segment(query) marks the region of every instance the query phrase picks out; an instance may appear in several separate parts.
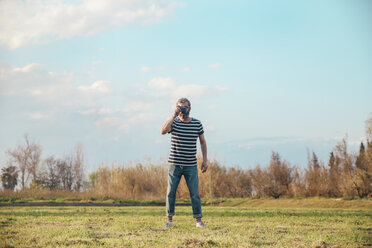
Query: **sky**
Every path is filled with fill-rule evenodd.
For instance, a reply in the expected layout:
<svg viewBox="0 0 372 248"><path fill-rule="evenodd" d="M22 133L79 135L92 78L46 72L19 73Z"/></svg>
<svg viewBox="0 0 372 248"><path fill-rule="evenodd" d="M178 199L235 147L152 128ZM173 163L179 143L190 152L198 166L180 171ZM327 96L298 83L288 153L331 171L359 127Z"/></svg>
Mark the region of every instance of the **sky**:
<svg viewBox="0 0 372 248"><path fill-rule="evenodd" d="M308 153L313 151L326 163L334 146L346 136L351 151L357 151L361 141L365 141L365 122L372 112L372 1L317 0L311 1L286 0L202 1L132 0L40 1L2 0L0 6L0 166L5 166L9 158L5 152L23 143L25 134L42 146L42 159L52 155L60 159L72 152L77 143L83 144L87 171L94 171L102 163L134 163L151 160L154 164L166 162L170 147L170 135L160 135L160 128L172 115L177 99L185 97L191 101L191 116L200 120L204 126L209 159L217 159L222 165L249 168L268 164L272 151L278 152L282 158L294 165L306 167Z"/></svg>

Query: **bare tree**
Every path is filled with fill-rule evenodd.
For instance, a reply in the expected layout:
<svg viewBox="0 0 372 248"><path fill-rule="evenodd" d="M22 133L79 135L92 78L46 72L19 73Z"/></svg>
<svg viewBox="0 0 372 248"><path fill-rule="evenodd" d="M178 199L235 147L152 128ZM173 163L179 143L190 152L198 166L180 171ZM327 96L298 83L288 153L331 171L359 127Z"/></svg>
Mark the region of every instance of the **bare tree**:
<svg viewBox="0 0 372 248"><path fill-rule="evenodd" d="M26 146L27 147L29 156L27 160L27 167L29 171L29 172L32 176L33 177L32 180L35 181L37 177L38 168L40 163L42 150L41 151L41 146L32 141L33 142L30 142L27 135L25 136Z"/></svg>
<svg viewBox="0 0 372 248"><path fill-rule="evenodd" d="M305 177L306 179L306 188L307 186L306 194L309 196L327 196L328 194L328 172L323 163L318 159L317 155L313 151L311 159L309 153L308 156L308 168L307 168Z"/></svg>
<svg viewBox="0 0 372 248"><path fill-rule="evenodd" d="M42 153L41 146L33 141L30 141L27 134L24 135L25 140L25 144L21 144L12 150L10 149L6 152L10 157L11 162L12 162L18 166L20 172L22 188L24 188L28 181L31 174L32 180L36 180L38 167L40 163L41 153Z"/></svg>
<svg viewBox="0 0 372 248"><path fill-rule="evenodd" d="M54 159L54 158L52 155L45 160L46 167L47 183L47 189L48 187L51 191L52 190L60 188L60 179L58 175L58 160Z"/></svg>
<svg viewBox="0 0 372 248"><path fill-rule="evenodd" d="M8 149L7 153L10 157L10 161L17 165L19 169L20 173L22 189L24 188L26 183L27 183L29 176L27 168L27 156L28 158L27 150L21 145L19 145L13 150Z"/></svg>
<svg viewBox="0 0 372 248"><path fill-rule="evenodd" d="M77 143L74 153L74 163L73 167L75 183L74 188L76 191L80 191L81 187L83 186L84 166L84 156L83 147L81 143Z"/></svg>
<svg viewBox="0 0 372 248"><path fill-rule="evenodd" d="M331 152L328 164L329 168L329 178L328 195L332 197L338 197L342 196L342 193L340 187L341 175L342 171L340 167L341 165L341 159L337 156L336 156L334 152Z"/></svg>
<svg viewBox="0 0 372 248"><path fill-rule="evenodd" d="M339 171L339 178L338 183L341 190L343 196L353 196L357 194L356 190L354 186L355 166L355 164L356 156L353 156L353 154L349 153L347 147L347 137L346 137L335 146L334 150L336 158L338 157L340 160Z"/></svg>
<svg viewBox="0 0 372 248"><path fill-rule="evenodd" d="M293 178L291 186L291 196L297 197L300 196L304 196L306 192L305 177L304 173L296 166L294 166L293 169Z"/></svg>
<svg viewBox="0 0 372 248"><path fill-rule="evenodd" d="M268 178L268 184L265 189L266 194L275 198L279 198L279 197L284 195L288 195L290 190L290 185L293 179L292 174L292 169L286 161L281 161L280 155L276 152L272 152L271 161L266 173L266 177Z"/></svg>
<svg viewBox="0 0 372 248"><path fill-rule="evenodd" d="M60 189L67 190L72 190L73 180L73 159L70 157L65 157L67 158L58 160L57 164L58 172L58 177L60 181Z"/></svg>
<svg viewBox="0 0 372 248"><path fill-rule="evenodd" d="M260 165L257 165L255 168L249 171L249 174L252 181L253 190L252 191L253 195L254 195L257 197L262 197L266 196L266 192L265 191L266 185L268 185L268 181L266 176L266 172L261 169Z"/></svg>

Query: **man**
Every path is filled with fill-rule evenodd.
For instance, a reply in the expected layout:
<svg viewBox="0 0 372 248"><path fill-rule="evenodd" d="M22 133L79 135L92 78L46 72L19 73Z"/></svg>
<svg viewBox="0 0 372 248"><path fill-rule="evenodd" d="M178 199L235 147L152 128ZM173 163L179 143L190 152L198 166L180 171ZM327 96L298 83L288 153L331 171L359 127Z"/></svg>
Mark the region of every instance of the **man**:
<svg viewBox="0 0 372 248"><path fill-rule="evenodd" d="M199 185L196 154L197 150L197 139L199 137L203 158L201 169L204 174L207 170L207 149L203 127L200 121L189 116L191 108L190 100L182 98L178 100L173 116L161 127L161 135L171 133L171 149L168 162L169 163L167 192L166 199L166 212L168 219L165 225L166 229L173 225L173 217L175 213L175 209L176 191L182 175L184 176L189 190L192 206L193 216L196 220L196 227L205 228L205 224L201 220L202 216L199 189Z"/></svg>

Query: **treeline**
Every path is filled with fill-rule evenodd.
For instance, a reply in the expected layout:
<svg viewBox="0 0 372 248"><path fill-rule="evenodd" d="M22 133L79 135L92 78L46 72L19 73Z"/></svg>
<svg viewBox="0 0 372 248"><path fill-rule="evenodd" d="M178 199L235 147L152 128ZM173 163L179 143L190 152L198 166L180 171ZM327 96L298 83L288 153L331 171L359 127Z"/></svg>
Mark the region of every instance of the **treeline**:
<svg viewBox="0 0 372 248"><path fill-rule="evenodd" d="M344 139L334 147L326 163L320 160L314 152L308 155L308 163L306 168L301 168L282 159L278 153L272 152L270 163L265 166L258 165L252 169L242 169L238 167L228 167L221 165L218 160L208 161L209 167L207 173L199 173L199 184L201 196L210 198L221 197L309 197L317 196L330 197L372 197L372 142L361 143L359 153L348 152L347 141ZM77 145L71 154L62 159L51 157L41 161L41 149L39 145L31 141L25 136L25 144L8 151L9 159L8 166L3 168L1 176L3 189L13 190L20 178L22 189L35 189L61 190L73 192L89 192L93 195L102 195L127 199L144 200L156 200L165 198L167 183L167 165L139 164L135 166L127 166L123 164L101 165L98 170L85 177L84 172L84 157L81 145ZM189 194L184 178L180 184L177 194L179 198L188 198ZM198 159L199 168L201 163L200 157Z"/></svg>
<svg viewBox="0 0 372 248"><path fill-rule="evenodd" d="M17 145L14 149L10 149L6 151L8 158L7 165L1 169L1 178L3 189L8 190L13 190L18 185L20 185L22 190L27 189L45 189L54 190L77 191L84 189L84 185L86 182L84 179L84 155L82 145L78 143L75 148L71 153L63 158L55 158L54 156L50 156L44 160L41 159L42 151L41 145L29 139L28 135L24 135L24 144Z"/></svg>
<svg viewBox="0 0 372 248"><path fill-rule="evenodd" d="M272 197L276 198L283 197L311 197L315 196L332 197L372 197L372 142L367 142L367 147L362 142L358 154L349 153L347 149L347 143L344 139L334 149L331 153L327 165L320 161L314 152L309 156L307 168L303 169L296 166L291 166L289 162L282 159L278 153L273 152L269 163L266 167L257 166L253 169L244 170L238 167L231 168L223 166L217 161L208 161L208 172L203 174L199 169L199 185L201 197ZM167 185L167 167L150 165L146 166L139 164L135 167L127 167L120 165L102 167L89 176L90 188L91 192L134 199L161 199L165 197ZM189 194L185 181L183 179L176 195L181 198L187 198ZM199 157L198 164L202 162Z"/></svg>

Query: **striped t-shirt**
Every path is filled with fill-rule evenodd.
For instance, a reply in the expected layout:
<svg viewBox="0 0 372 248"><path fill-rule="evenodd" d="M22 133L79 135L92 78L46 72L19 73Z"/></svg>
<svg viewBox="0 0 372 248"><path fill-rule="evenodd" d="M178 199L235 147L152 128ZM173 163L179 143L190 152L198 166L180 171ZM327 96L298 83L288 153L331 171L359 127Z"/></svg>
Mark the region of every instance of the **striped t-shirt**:
<svg viewBox="0 0 372 248"><path fill-rule="evenodd" d="M199 136L204 133L203 127L200 121L194 118L189 122L182 122L179 117L176 117L173 122L171 128L171 148L168 162L172 165L189 166L196 166L197 164L196 154L197 150L197 140Z"/></svg>

